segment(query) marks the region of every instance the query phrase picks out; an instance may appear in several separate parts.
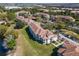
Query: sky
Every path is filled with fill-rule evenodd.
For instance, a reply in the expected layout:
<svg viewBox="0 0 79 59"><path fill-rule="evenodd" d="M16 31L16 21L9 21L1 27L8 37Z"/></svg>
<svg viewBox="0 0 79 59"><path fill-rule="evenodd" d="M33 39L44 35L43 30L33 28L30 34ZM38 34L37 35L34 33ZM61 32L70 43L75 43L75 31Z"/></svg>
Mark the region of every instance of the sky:
<svg viewBox="0 0 79 59"><path fill-rule="evenodd" d="M0 3L79 3L79 0L0 0Z"/></svg>

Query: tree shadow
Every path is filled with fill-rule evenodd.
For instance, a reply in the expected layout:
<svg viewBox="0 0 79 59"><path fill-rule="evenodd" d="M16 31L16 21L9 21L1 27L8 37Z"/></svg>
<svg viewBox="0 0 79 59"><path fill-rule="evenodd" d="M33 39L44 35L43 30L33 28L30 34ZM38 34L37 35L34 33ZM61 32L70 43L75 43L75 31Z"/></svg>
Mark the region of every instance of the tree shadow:
<svg viewBox="0 0 79 59"><path fill-rule="evenodd" d="M8 49L3 46L4 42L5 41L0 39L0 56L6 56L8 51Z"/></svg>
<svg viewBox="0 0 79 59"><path fill-rule="evenodd" d="M52 51L51 56L58 56L57 50L59 49L56 47L53 49L53 53Z"/></svg>
<svg viewBox="0 0 79 59"><path fill-rule="evenodd" d="M44 43L40 40L38 40L34 37L33 36L30 32L29 29L29 27L26 27L25 30L27 33L30 39L34 40L32 41L37 41L38 43L42 44Z"/></svg>
<svg viewBox="0 0 79 59"><path fill-rule="evenodd" d="M58 53L58 49L61 48L65 48L61 45L57 47L56 47L52 50L53 52L52 51L51 56L59 56ZM62 55L61 54L61 56L62 56Z"/></svg>

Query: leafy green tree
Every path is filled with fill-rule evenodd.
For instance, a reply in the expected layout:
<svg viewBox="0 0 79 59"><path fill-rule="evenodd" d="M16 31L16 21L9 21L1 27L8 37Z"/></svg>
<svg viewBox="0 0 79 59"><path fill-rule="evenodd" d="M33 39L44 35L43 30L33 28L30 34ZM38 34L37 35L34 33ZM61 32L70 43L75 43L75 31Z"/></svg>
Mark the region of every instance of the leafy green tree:
<svg viewBox="0 0 79 59"><path fill-rule="evenodd" d="M57 28L60 29L65 28L65 24L63 23L57 23Z"/></svg>
<svg viewBox="0 0 79 59"><path fill-rule="evenodd" d="M2 19L6 19L7 17L7 13L5 12L0 12L0 18Z"/></svg>
<svg viewBox="0 0 79 59"><path fill-rule="evenodd" d="M20 29L24 27L25 25L22 21L18 20L17 19L15 28Z"/></svg>
<svg viewBox="0 0 79 59"><path fill-rule="evenodd" d="M41 26L45 29L47 29L51 30L55 29L55 26L54 25L50 23L47 23Z"/></svg>
<svg viewBox="0 0 79 59"><path fill-rule="evenodd" d="M5 11L5 7L4 6L0 6L0 10L1 12Z"/></svg>
<svg viewBox="0 0 79 59"><path fill-rule="evenodd" d="M14 30L9 30L11 31L7 31L5 34L5 37L9 39L12 38L10 39L14 39L18 38L18 32Z"/></svg>
<svg viewBox="0 0 79 59"><path fill-rule="evenodd" d="M36 17L36 21L39 22L41 22L41 17Z"/></svg>
<svg viewBox="0 0 79 59"><path fill-rule="evenodd" d="M16 18L16 16L14 12L12 12L8 11L7 14L8 21L9 20L15 20Z"/></svg>
<svg viewBox="0 0 79 59"><path fill-rule="evenodd" d="M29 10L31 13L32 14L36 14L34 13L38 12L37 8L33 8Z"/></svg>
<svg viewBox="0 0 79 59"><path fill-rule="evenodd" d="M3 25L0 25L0 38L3 39L4 37L4 35L7 29L7 27Z"/></svg>
<svg viewBox="0 0 79 59"><path fill-rule="evenodd" d="M5 37L7 40L7 46L9 49L13 49L15 47L16 43L15 39L18 38L18 32L14 31L15 30L11 30L7 32L6 31Z"/></svg>
<svg viewBox="0 0 79 59"><path fill-rule="evenodd" d="M7 45L9 49L13 49L16 44L15 40L13 38L11 41L10 39L7 43Z"/></svg>

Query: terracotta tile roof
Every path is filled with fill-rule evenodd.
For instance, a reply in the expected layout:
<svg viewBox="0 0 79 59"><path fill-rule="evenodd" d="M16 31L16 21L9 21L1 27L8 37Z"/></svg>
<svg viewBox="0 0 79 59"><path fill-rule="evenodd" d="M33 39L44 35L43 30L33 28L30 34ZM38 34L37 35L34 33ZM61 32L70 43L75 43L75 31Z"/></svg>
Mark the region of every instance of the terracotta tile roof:
<svg viewBox="0 0 79 59"><path fill-rule="evenodd" d="M67 49L63 48L60 48L58 51L58 53L62 53Z"/></svg>
<svg viewBox="0 0 79 59"><path fill-rule="evenodd" d="M65 41L63 45L63 47L61 47L58 49L58 53L63 55L66 56L79 56L79 52L78 49L79 51L79 46L76 46L68 41Z"/></svg>
<svg viewBox="0 0 79 59"><path fill-rule="evenodd" d="M51 31L43 29L39 24L30 18L25 18L21 16L18 16L16 17L22 21L26 22L36 35L38 35L45 40L48 39L49 36L53 35L54 37L54 35Z"/></svg>
<svg viewBox="0 0 79 59"><path fill-rule="evenodd" d="M69 16L57 15L56 16L52 15L51 16L52 19L56 18L54 19L61 18L64 20L64 19L67 20L75 20L73 17Z"/></svg>
<svg viewBox="0 0 79 59"><path fill-rule="evenodd" d="M34 33L38 35L44 39L49 39L47 38L51 35L54 35L51 31L43 29L42 27L32 20L32 23L31 20L29 26L30 26Z"/></svg>
<svg viewBox="0 0 79 59"><path fill-rule="evenodd" d="M30 23L31 28L35 34L36 34L45 39L46 39L46 33L47 31L40 27L36 24L34 23Z"/></svg>

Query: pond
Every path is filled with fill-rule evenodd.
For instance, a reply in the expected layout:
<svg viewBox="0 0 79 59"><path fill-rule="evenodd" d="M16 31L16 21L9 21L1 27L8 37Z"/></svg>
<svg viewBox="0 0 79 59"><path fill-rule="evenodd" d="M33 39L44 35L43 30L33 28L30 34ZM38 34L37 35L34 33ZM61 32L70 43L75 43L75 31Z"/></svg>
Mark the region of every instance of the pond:
<svg viewBox="0 0 79 59"><path fill-rule="evenodd" d="M8 50L8 48L7 50L5 43L6 45L5 41L4 41L0 39L0 56L5 56Z"/></svg>

